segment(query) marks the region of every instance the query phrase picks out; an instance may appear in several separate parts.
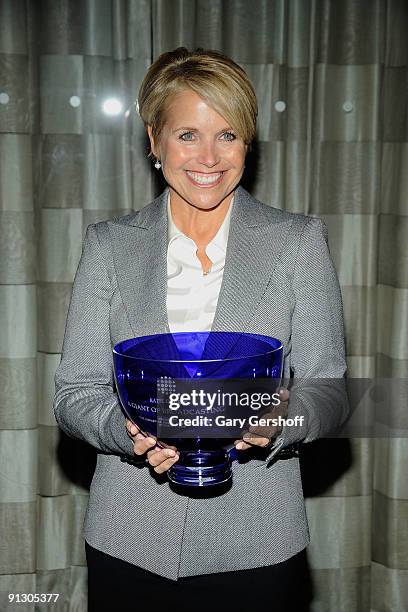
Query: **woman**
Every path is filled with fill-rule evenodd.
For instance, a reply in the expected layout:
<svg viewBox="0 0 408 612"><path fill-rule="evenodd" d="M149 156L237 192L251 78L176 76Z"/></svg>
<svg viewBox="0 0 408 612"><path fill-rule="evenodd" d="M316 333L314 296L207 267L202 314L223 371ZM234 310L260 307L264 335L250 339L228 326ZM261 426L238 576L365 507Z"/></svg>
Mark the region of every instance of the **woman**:
<svg viewBox="0 0 408 612"><path fill-rule="evenodd" d="M226 492L202 499L175 492L161 476L178 460L177 449L161 449L154 439L145 439L123 415L113 386L112 345L131 337L171 331L244 331L280 337L285 349L284 375L296 378L342 378L346 371L341 299L337 278L328 252L326 228L320 219L288 213L260 203L239 185L245 166L245 157L256 132L257 103L253 88L243 69L219 52L180 48L160 56L146 74L138 95L139 113L147 129L156 168L161 169L168 185L163 193L139 212L88 227L69 308L61 362L56 372L55 417L65 433L89 442L99 451L85 522L90 610L102 608L109 601L125 610L142 603L153 603L159 595L175 604L196 593L202 602L216 586L227 590L229 603L251 601L251 591L256 590L256 603L273 605L273 610L305 609L297 598L305 578L305 549L309 538L297 456L280 460L277 452L293 443L313 440L341 423L345 415L340 402L331 396L321 408L304 398L288 406L303 415L303 426L236 441L237 453L251 460L233 462L234 485ZM249 450L256 445L266 448L258 453Z"/></svg>

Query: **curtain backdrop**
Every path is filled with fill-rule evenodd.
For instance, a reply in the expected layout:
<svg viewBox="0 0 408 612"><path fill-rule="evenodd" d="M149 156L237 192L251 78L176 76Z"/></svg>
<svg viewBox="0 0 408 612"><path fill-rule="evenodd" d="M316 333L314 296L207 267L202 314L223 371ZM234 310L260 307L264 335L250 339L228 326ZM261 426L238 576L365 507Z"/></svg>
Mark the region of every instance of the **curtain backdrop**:
<svg viewBox="0 0 408 612"><path fill-rule="evenodd" d="M126 109L132 104L146 69L159 54L179 46L213 48L225 52L246 69L256 89L260 109L257 141L247 165L244 185L257 198L276 207L323 217L329 229L330 248L340 278L345 312L349 377L408 377L408 5L403 0L21 0L0 0L0 579L0 610L9 610L7 592L61 593L54 610L86 611L86 570L81 529L95 456L91 449L60 434L53 416L54 372L59 362L68 302L87 224L140 209L164 188L147 158L148 144L141 122L133 109L128 118L103 114L101 104L110 95L122 100ZM402 612L408 609L408 520L407 439L390 438L319 441L305 447L302 463L312 542L308 551L314 589L313 612ZM35 610L49 609L36 603Z"/></svg>

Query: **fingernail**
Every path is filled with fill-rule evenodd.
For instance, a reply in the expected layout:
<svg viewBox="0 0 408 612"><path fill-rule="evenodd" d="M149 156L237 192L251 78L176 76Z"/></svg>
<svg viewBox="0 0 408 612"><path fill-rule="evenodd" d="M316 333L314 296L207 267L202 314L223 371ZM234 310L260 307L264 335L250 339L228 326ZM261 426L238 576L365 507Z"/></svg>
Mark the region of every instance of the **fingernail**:
<svg viewBox="0 0 408 612"><path fill-rule="evenodd" d="M156 444L156 440L150 437L148 437L146 441L149 445L154 445Z"/></svg>
<svg viewBox="0 0 408 612"><path fill-rule="evenodd" d="M242 450L243 448L243 444L244 443L240 442L236 444L235 448L239 450Z"/></svg>
<svg viewBox="0 0 408 612"><path fill-rule="evenodd" d="M167 449L166 452L166 456L170 458L175 457L176 453L172 450L171 449Z"/></svg>

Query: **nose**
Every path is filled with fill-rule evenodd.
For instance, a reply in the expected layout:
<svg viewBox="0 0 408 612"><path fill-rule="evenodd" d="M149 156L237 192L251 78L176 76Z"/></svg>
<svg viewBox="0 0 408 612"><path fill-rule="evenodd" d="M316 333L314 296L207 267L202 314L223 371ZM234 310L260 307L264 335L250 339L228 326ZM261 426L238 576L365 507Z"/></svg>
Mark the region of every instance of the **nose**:
<svg viewBox="0 0 408 612"><path fill-rule="evenodd" d="M216 166L219 162L220 158L219 153L217 149L217 143L210 139L206 139L201 141L199 149L197 155L197 161L202 164L210 168Z"/></svg>

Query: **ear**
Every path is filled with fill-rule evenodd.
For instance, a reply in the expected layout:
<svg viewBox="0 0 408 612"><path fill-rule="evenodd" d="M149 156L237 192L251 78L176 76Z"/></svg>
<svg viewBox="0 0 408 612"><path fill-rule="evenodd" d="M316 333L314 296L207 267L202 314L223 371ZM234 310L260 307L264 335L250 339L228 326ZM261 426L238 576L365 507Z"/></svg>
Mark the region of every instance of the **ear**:
<svg viewBox="0 0 408 612"><path fill-rule="evenodd" d="M152 127L149 125L146 126L146 127L148 135L150 142L151 150L153 154L156 158L160 158L159 157L157 154L155 143L152 132Z"/></svg>

